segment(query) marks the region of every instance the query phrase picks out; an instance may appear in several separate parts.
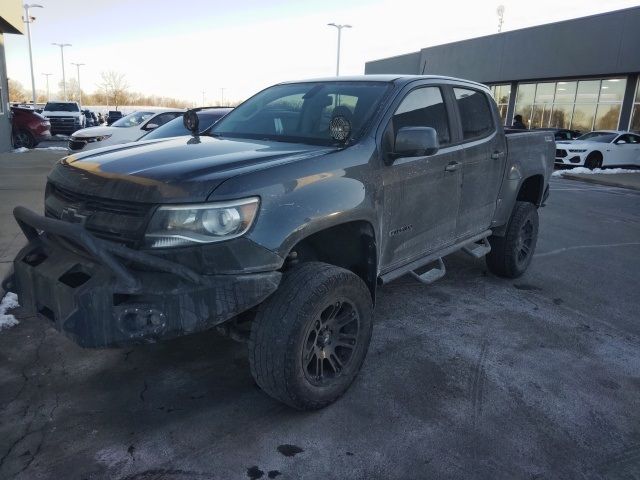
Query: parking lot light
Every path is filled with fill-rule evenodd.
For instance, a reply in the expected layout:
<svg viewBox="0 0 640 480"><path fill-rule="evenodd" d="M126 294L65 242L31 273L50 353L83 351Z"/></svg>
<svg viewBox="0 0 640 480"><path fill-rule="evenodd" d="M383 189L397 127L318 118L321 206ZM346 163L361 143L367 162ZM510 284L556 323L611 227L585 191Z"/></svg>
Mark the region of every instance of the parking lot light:
<svg viewBox="0 0 640 480"><path fill-rule="evenodd" d="M340 64L341 37L341 30L344 28L352 28L352 26L347 24L341 24L329 23L328 26L332 26L336 28L338 32L337 49L337 57L336 72L336 76L339 76Z"/></svg>
<svg viewBox="0 0 640 480"><path fill-rule="evenodd" d="M77 67L77 72L78 92L78 102L81 106L82 102L81 92L80 75L80 66L86 65L83 63L78 63L70 62Z"/></svg>
<svg viewBox="0 0 640 480"><path fill-rule="evenodd" d="M29 11L30 8L45 8L41 5L37 4L24 4L23 6L25 13L23 20L26 24L27 28L27 33L29 53L30 67L31 75L32 95L32 99L33 107L35 110L36 98L36 94L34 74L32 54L31 37L30 29L30 25L35 19L35 17L31 17Z"/></svg>
<svg viewBox="0 0 640 480"><path fill-rule="evenodd" d="M50 95L49 82L49 76L53 75L50 73L42 73L46 78L46 85L47 99L47 103L50 99Z"/></svg>
<svg viewBox="0 0 640 480"><path fill-rule="evenodd" d="M61 51L61 55L62 71L63 86L64 100L67 101L66 80L65 74L64 59L64 52L63 54L64 47L68 46L72 46L71 44L61 43L52 43L52 45L59 46Z"/></svg>

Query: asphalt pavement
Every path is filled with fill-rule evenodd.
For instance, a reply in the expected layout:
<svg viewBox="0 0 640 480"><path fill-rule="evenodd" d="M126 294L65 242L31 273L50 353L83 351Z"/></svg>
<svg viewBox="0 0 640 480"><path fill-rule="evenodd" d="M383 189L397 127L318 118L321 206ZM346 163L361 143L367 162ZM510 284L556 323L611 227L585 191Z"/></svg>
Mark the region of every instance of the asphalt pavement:
<svg viewBox="0 0 640 480"><path fill-rule="evenodd" d="M488 274L483 261L458 253L445 259L449 275L428 287L406 276L379 290L372 344L361 374L344 397L323 411L308 413L295 412L264 395L252 381L244 347L213 332L127 349L83 350L52 329L45 320L18 315L20 325L0 332L0 479L317 479L409 479L454 478L511 479L640 479L640 322L638 294L640 271L640 192L553 178L547 207L540 209L540 236L536 255L528 272L518 280L504 280ZM1 206L26 199L35 202L36 194L21 196L17 188L10 200L3 189Z"/></svg>

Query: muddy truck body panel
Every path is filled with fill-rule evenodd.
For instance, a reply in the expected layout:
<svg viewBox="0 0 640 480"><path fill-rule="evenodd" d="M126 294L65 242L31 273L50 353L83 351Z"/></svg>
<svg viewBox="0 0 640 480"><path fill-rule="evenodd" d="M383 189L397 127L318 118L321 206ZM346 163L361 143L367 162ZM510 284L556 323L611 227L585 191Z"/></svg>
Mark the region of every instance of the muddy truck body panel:
<svg viewBox="0 0 640 480"><path fill-rule="evenodd" d="M398 276L405 268L491 234L504 235L515 203L524 199L540 207L546 195L556 146L546 133L526 133L505 136L496 107L486 87L469 81L433 76L366 76L280 84L258 93L206 131L189 136L103 148L68 156L56 164L49 175L45 198L45 218L18 206L14 213L29 241L14 261L15 274L4 283L18 294L22 308L50 319L58 329L86 348L154 341L200 331L230 321L273 297L287 272L305 262L325 262L355 273L367 286L373 299L381 275Z"/></svg>

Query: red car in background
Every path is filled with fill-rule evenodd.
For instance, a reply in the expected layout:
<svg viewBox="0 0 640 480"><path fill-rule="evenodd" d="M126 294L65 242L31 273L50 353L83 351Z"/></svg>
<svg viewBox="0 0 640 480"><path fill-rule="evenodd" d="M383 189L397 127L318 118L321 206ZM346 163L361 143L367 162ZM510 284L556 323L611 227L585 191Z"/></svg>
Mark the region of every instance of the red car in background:
<svg viewBox="0 0 640 480"><path fill-rule="evenodd" d="M12 139L14 148L26 147L27 148L33 148L41 141L52 136L50 131L51 125L47 118L31 109L19 107L11 107L12 119Z"/></svg>

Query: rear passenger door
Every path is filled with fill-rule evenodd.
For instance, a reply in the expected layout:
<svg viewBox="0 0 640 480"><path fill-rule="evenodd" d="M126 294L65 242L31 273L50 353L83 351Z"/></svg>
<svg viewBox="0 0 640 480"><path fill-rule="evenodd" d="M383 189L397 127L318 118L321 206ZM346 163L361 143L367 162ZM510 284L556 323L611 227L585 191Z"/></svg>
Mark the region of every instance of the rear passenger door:
<svg viewBox="0 0 640 480"><path fill-rule="evenodd" d="M439 86L423 85L409 91L395 108L382 136L382 152L393 152L395 136L401 127L432 127L437 131L440 148L436 154L431 156L394 158L392 162L387 159L382 171L383 195L382 235L381 272L385 273L425 255L450 242L455 234L460 192L461 171L456 161L460 149L453 144L450 104L445 103L444 89Z"/></svg>
<svg viewBox="0 0 640 480"><path fill-rule="evenodd" d="M461 158L462 168L462 186L459 211L456 230L456 238L462 238L472 236L489 228L495 212L497 199L504 172L506 159L506 147L504 135L498 133L496 116L487 94L482 90L464 87L454 87L452 90L461 132L463 149Z"/></svg>

